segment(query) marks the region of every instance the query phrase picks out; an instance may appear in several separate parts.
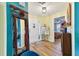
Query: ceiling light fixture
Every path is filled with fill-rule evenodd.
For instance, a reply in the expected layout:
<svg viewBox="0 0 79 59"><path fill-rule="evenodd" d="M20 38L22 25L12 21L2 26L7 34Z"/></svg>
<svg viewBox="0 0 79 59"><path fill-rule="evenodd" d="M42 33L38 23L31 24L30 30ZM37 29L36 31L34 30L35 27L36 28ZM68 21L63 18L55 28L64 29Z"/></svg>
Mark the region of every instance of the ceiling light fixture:
<svg viewBox="0 0 79 59"><path fill-rule="evenodd" d="M40 3L42 5L43 5L47 2L37 2Z"/></svg>
<svg viewBox="0 0 79 59"><path fill-rule="evenodd" d="M46 5L45 7L46 2L39 2L37 3L41 3L40 4L42 8L42 15L45 16L46 14L46 10L47 12Z"/></svg>
<svg viewBox="0 0 79 59"><path fill-rule="evenodd" d="M46 7L42 7L42 13L45 14L46 14Z"/></svg>

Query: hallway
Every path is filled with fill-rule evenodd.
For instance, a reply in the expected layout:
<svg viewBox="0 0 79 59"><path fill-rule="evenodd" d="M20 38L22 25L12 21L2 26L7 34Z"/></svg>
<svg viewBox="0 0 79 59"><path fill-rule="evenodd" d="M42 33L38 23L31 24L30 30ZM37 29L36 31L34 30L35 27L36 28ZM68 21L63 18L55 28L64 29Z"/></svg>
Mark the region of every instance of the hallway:
<svg viewBox="0 0 79 59"><path fill-rule="evenodd" d="M34 43L33 42L30 46L30 49L36 52L42 56L62 56L61 47L61 40L59 38L57 41L53 43L48 41L41 41Z"/></svg>
<svg viewBox="0 0 79 59"><path fill-rule="evenodd" d="M21 55L20 53L25 53L23 52L27 53L27 51L34 51L40 56L54 56L71 55L71 33L72 25L71 27L70 8L70 3L61 3L63 2L58 3L54 2L55 3L51 2L50 3L48 2L25 2L25 6L23 7L21 7L19 2L15 2L17 3L7 3L7 16L8 14L7 19L8 17L7 22L8 22L7 27L7 54L8 56L13 55L13 56L16 55L20 54ZM59 34L63 34L62 41L63 39L62 44L62 50L61 47L61 39L58 37L62 36ZM27 54L22 55L25 56L23 55L27 56ZM8 15L12 14L11 15L11 16ZM31 53L30 57L32 55ZM22 4L24 4L23 2ZM66 39L67 37L67 41ZM68 42L68 46L67 44ZM30 46L30 50L29 49ZM9 49L10 48L12 49Z"/></svg>

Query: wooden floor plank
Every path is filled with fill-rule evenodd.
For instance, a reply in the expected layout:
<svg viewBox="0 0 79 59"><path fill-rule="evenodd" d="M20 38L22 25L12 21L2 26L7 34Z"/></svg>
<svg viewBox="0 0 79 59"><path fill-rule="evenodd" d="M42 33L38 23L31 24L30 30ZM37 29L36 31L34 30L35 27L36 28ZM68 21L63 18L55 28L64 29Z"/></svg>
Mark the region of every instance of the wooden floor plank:
<svg viewBox="0 0 79 59"><path fill-rule="evenodd" d="M45 40L37 42L31 44L30 46L30 50L37 52L40 56L62 56L61 47L61 40L59 38L57 41L53 43L48 41L43 41Z"/></svg>

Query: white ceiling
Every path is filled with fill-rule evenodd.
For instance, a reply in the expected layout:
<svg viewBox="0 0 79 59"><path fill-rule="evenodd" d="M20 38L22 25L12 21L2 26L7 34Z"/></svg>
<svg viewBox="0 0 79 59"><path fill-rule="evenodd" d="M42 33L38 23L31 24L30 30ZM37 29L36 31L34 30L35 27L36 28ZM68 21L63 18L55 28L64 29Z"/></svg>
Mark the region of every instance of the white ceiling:
<svg viewBox="0 0 79 59"><path fill-rule="evenodd" d="M43 5L46 6L47 10L46 14L47 16L50 15L54 14L58 12L60 12L66 9L68 5L68 3L62 2L48 2ZM29 8L28 6L29 11L29 15L30 14L38 16L42 16L42 7L40 3L36 2L29 2Z"/></svg>

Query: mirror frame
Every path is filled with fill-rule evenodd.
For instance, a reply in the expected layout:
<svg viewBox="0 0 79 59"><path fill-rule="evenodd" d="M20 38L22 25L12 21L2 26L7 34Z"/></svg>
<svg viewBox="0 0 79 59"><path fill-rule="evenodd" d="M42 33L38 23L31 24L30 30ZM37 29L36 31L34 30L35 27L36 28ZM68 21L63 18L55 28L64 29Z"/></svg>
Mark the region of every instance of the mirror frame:
<svg viewBox="0 0 79 59"><path fill-rule="evenodd" d="M29 50L29 35L28 31L29 33L28 29L29 31L28 24L28 18L25 18L22 16L21 15L20 13L20 17L16 16L18 15L12 14L13 20L13 45L14 51L15 49L14 55L18 55L18 51L17 42L17 29L16 18L20 18L22 20L24 20L25 24L25 37L24 41L25 39L25 45L24 43L25 47L25 50ZM21 11L25 14L27 14L23 16L25 16L28 17L28 13L23 10L22 10L15 6L11 5L10 4L10 8L13 8L15 10Z"/></svg>

